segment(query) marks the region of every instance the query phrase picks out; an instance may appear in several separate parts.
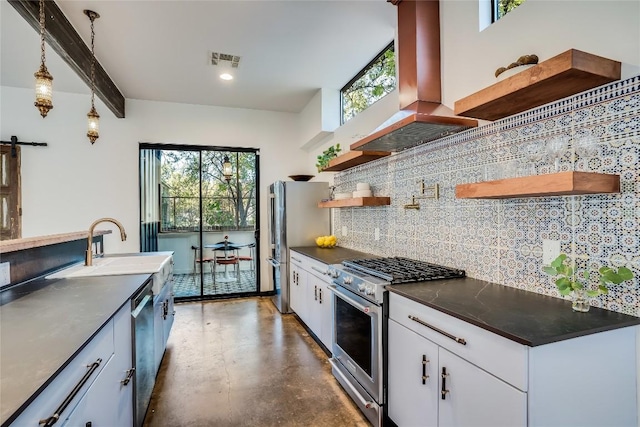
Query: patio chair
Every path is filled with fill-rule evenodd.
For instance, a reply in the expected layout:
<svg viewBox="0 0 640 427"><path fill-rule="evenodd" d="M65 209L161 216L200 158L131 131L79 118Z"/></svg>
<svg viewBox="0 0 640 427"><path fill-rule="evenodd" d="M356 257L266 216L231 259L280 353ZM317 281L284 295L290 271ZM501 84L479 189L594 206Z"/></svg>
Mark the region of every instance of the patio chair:
<svg viewBox="0 0 640 427"><path fill-rule="evenodd" d="M239 261L246 261L250 263L250 268L252 272L255 272L254 249L255 251L256 243L252 243L247 246L249 250L249 254L247 255L239 255L238 258Z"/></svg>
<svg viewBox="0 0 640 427"><path fill-rule="evenodd" d="M198 255L200 249L199 246L192 245L191 248L194 252L194 258L193 271L195 275L197 271L197 265L201 266L205 264L208 264L213 275L213 266L214 258L208 258L210 257L204 258L200 258Z"/></svg>

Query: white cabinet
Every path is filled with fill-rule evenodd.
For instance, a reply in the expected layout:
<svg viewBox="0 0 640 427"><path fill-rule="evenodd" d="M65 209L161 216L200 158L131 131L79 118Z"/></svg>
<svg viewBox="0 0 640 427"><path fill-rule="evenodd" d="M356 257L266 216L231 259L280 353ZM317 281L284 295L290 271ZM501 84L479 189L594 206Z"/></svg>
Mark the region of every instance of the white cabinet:
<svg viewBox="0 0 640 427"><path fill-rule="evenodd" d="M391 292L389 308L388 347L388 416L399 426L510 426L548 427L553 426L637 426L636 351L636 327L627 327L533 347L528 347Z"/></svg>
<svg viewBox="0 0 640 427"><path fill-rule="evenodd" d="M174 313L173 280L168 280L161 289L159 294L154 296L154 342L155 374L157 375L166 347L167 342L174 318Z"/></svg>
<svg viewBox="0 0 640 427"><path fill-rule="evenodd" d="M80 426L85 427L87 422L91 421L93 426L131 426L133 422L133 381L124 386L123 381L132 367L131 314L130 302L127 302L112 319L107 322L102 328L69 363L22 413L11 425L16 427L29 426L38 426L40 420L47 419L53 416L64 401L69 398L69 403L59 414L59 425ZM77 386L77 394L72 392Z"/></svg>
<svg viewBox="0 0 640 427"><path fill-rule="evenodd" d="M437 426L438 414L438 346L394 321L390 319L388 327L388 392L389 396L388 409L388 416L399 426Z"/></svg>
<svg viewBox="0 0 640 427"><path fill-rule="evenodd" d="M457 426L515 427L527 425L527 398L526 394L448 351L439 347L439 379L439 398L438 425L442 427Z"/></svg>
<svg viewBox="0 0 640 427"><path fill-rule="evenodd" d="M292 256L290 264L290 309L294 312L306 323L308 316L306 294L306 271L302 270L301 263L296 263L295 259L302 259Z"/></svg>
<svg viewBox="0 0 640 427"><path fill-rule="evenodd" d="M332 325L331 296L327 287L331 280L323 274L327 271L327 265L291 250L290 259L290 307L323 344L330 351L332 344Z"/></svg>
<svg viewBox="0 0 640 427"><path fill-rule="evenodd" d="M85 427L90 424L92 427L131 426L133 421L133 382L130 378L129 372L132 367L132 350L130 310L127 304L114 318L114 354L78 403L61 425L69 427Z"/></svg>
<svg viewBox="0 0 640 427"><path fill-rule="evenodd" d="M163 328L164 326L164 335L163 337L165 350L167 344L168 338L175 318L174 297L173 284L173 280L171 280L164 286L167 288L167 292L164 309Z"/></svg>
<svg viewBox="0 0 640 427"><path fill-rule="evenodd" d="M319 277L315 274L307 272L307 308L309 313L307 325L328 349L331 349L332 343L332 323L331 300L331 295L327 288L327 283L325 278Z"/></svg>

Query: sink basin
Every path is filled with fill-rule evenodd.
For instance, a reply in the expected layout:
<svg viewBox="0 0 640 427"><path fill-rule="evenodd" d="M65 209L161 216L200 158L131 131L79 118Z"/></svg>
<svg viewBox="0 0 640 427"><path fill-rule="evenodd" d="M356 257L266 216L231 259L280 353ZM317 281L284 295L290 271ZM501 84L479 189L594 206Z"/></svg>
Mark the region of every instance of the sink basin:
<svg viewBox="0 0 640 427"><path fill-rule="evenodd" d="M130 256L101 258L93 259L93 266L76 265L65 269L48 276L46 278L70 278L79 277L102 276L153 273L163 272L162 276L166 276L170 271L170 261L172 257L167 255L152 255L148 256Z"/></svg>

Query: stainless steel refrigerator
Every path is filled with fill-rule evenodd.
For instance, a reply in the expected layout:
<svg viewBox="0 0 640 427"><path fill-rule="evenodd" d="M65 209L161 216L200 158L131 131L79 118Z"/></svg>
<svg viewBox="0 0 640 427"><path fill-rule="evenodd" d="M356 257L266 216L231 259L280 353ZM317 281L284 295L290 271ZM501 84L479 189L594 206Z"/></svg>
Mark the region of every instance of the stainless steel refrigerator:
<svg viewBox="0 0 640 427"><path fill-rule="evenodd" d="M297 246L306 246L315 245L315 237L330 234L330 209L318 208L318 202L329 197L329 184L324 182L277 181L269 186L269 242L270 248L268 261L269 265L269 276L270 284L275 291L272 300L281 313L289 313L289 248Z"/></svg>

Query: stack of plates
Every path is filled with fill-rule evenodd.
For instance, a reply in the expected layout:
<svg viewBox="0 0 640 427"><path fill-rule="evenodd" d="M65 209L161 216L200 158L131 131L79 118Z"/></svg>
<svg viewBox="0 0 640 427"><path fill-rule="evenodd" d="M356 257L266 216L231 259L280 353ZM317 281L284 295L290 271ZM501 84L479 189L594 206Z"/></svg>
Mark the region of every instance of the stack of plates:
<svg viewBox="0 0 640 427"><path fill-rule="evenodd" d="M357 183L356 187L356 191L353 192L353 197L355 198L366 197L370 197L372 196L372 192L368 183Z"/></svg>

